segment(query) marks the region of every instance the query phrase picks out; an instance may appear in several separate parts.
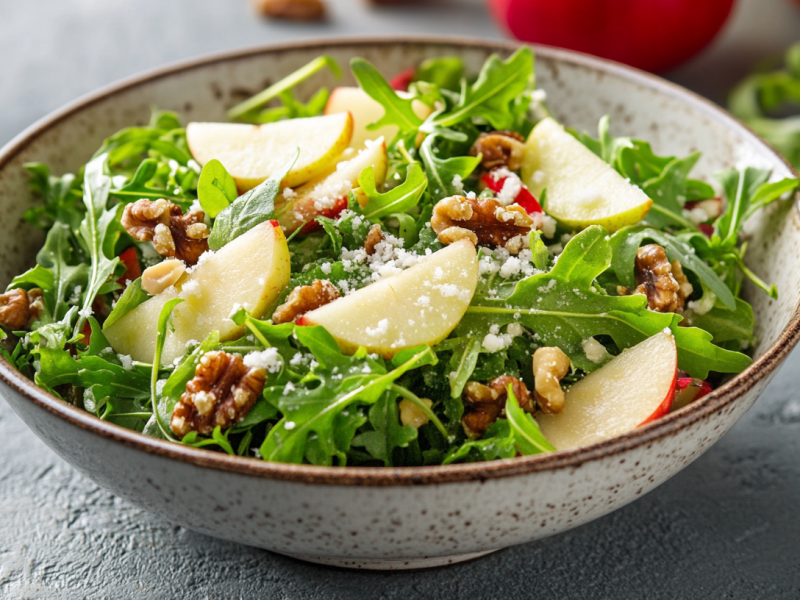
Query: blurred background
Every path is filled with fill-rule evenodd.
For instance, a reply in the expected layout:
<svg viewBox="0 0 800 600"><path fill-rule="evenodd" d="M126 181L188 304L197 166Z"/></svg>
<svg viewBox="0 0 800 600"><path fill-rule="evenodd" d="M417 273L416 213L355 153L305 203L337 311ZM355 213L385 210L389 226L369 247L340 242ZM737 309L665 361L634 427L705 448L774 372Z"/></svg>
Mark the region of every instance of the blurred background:
<svg viewBox="0 0 800 600"><path fill-rule="evenodd" d="M0 402L0 598L217 598L221 597L306 598L526 597L667 598L800 598L800 511L796 508L800 493L800 410L796 374L800 356L797 351L757 404L720 443L657 491L604 518L557 537L510 549L479 561L444 570L397 574L334 571L199 535L169 524L125 503L81 477L40 443L7 407ZM398 2L351 0L0 0L0 145L57 107L112 81L177 60L258 44L334 36L419 34L526 39L593 52L648 69L732 109L800 163L800 46L784 55L800 38L800 0L427 0Z"/></svg>

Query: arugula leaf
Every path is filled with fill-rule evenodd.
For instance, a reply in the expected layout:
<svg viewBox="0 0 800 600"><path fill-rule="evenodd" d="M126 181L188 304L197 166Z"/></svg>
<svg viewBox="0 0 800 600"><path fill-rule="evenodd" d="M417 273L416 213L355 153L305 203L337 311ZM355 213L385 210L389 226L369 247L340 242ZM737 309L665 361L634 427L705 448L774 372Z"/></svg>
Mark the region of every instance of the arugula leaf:
<svg viewBox="0 0 800 600"><path fill-rule="evenodd" d="M128 285L118 300L111 312L105 320L103 327L107 328L151 297L142 287L141 278L139 278Z"/></svg>
<svg viewBox="0 0 800 600"><path fill-rule="evenodd" d="M696 229L695 224L685 218L682 213L687 194L687 181L688 175L702 154L698 151L683 158L676 158L670 161L659 175L648 180L642 184L642 190L654 201L645 219L645 221L657 227L662 228L672 225L676 225L688 229Z"/></svg>
<svg viewBox="0 0 800 600"><path fill-rule="evenodd" d="M338 64L332 57L324 55L316 58L296 71L254 96L230 109L227 114L229 120L247 120L252 117L266 104L326 67L339 79L342 75L341 70Z"/></svg>
<svg viewBox="0 0 800 600"><path fill-rule="evenodd" d="M715 234L721 238L722 245L731 247L736 245L740 228L749 207L750 201L757 191L767 180L769 176L769 170L748 167L743 170L731 169L718 173L716 177L722 185L728 202L726 209L715 225Z"/></svg>
<svg viewBox="0 0 800 600"><path fill-rule="evenodd" d="M154 421L161 435L166 439L174 441L169 422L172 410L167 411L160 399L158 388L158 379L161 362L161 357L167 334L167 328L172 312L177 305L185 300L181 298L175 298L164 304L159 315L157 326L157 337L151 374L150 397Z"/></svg>
<svg viewBox="0 0 800 600"><path fill-rule="evenodd" d="M398 127L400 134L418 130L422 122L413 109L413 100L409 98L401 98L372 64L361 58L352 58L350 65L353 73L361 88L384 108L385 114L376 122L367 125L367 130L375 130L385 126L394 125Z"/></svg>
<svg viewBox="0 0 800 600"><path fill-rule="evenodd" d="M293 158L281 169L259 185L245 193L224 209L217 215L212 231L208 239L210 250L217 250L261 223L270 219L274 210L274 203L275 199L281 191L281 183L296 162L301 150L297 149Z"/></svg>
<svg viewBox="0 0 800 600"><path fill-rule="evenodd" d="M336 416L355 403L374 404L396 379L411 369L436 362L436 356L427 345L399 353L393 361L395 368L388 372L381 362L357 354L350 358L342 354L333 338L322 327L300 327L295 330L298 340L312 351L319 363L294 388L272 387L264 391L267 399L281 411L283 417L270 431L260 450L262 457L271 461L300 463L305 456L320 463L320 456L325 458L324 464L329 464L340 451L334 438L334 425ZM312 433L316 435L315 452L313 458L306 454L307 440Z"/></svg>
<svg viewBox="0 0 800 600"><path fill-rule="evenodd" d="M374 430L364 432L354 437L352 441L352 446L363 446L373 458L383 461L385 466L393 466L392 455L395 448L407 447L409 443L417 438L417 430L409 426L404 426L400 424L397 395L391 391L385 391L369 411L369 420Z"/></svg>
<svg viewBox="0 0 800 600"><path fill-rule="evenodd" d="M450 450L440 464L445 465L463 461L468 462L515 458L516 453L515 436L507 419L499 419L491 425L480 439L467 441L460 446Z"/></svg>
<svg viewBox="0 0 800 600"><path fill-rule="evenodd" d="M368 199L367 204L362 209L365 217L374 222L379 219L394 213L403 213L417 205L429 183L419 164L415 162L409 165L405 181L391 191L384 193L379 193L376 189L373 166L368 166L360 175L358 181L361 189Z"/></svg>
<svg viewBox="0 0 800 600"><path fill-rule="evenodd" d="M420 148L420 155L424 164L429 186L429 192L435 201L462 192L454 184L454 180L457 176L463 180L468 178L481 162L481 157L461 156L455 156L445 159L437 158L434 144L437 137L452 137L457 132L450 132L443 130L437 130L426 137Z"/></svg>
<svg viewBox="0 0 800 600"><path fill-rule="evenodd" d="M687 313L686 317L689 324L709 332L713 337L713 343L720 344L728 341L743 340L753 342L754 314L751 305L737 297L736 302L736 309L732 311L714 306L710 311L702 314L692 311Z"/></svg>
<svg viewBox="0 0 800 600"><path fill-rule="evenodd" d="M86 289L83 294L82 307L78 313L79 317L74 329L74 336L79 334L86 319L92 313L92 304L101 287L112 274L119 261L117 257L109 259L104 252L111 225L118 222L119 205L111 208L107 208L111 179L104 173L109 155L101 154L89 162L85 167L84 186L84 204L86 208L86 215L79 229L82 238L88 250L90 260L89 275Z"/></svg>
<svg viewBox="0 0 800 600"><path fill-rule="evenodd" d="M453 353L450 362L452 370L448 375L451 392L450 397L458 402L445 402L445 413L451 421L459 421L463 415L463 404L460 399L465 385L469 380L477 364L482 345L481 339L476 336L470 336L457 347Z"/></svg>
<svg viewBox="0 0 800 600"><path fill-rule="evenodd" d="M26 210L22 217L25 221L34 226L43 229L48 229L60 221L73 221L82 217L82 206L80 202L80 182L71 172L59 177L52 176L49 167L41 163L27 163L22 166L28 171L30 178L29 187L42 198L45 206L37 206Z"/></svg>
<svg viewBox="0 0 800 600"><path fill-rule="evenodd" d="M487 120L495 130L509 129L514 121L509 106L515 99L533 84L534 64L534 56L530 48L524 47L518 50L504 62L496 55L492 55L484 64L476 81L472 85L463 80L458 104L450 111L429 117L423 130L431 134L436 128L449 128L471 118L481 118Z"/></svg>
<svg viewBox="0 0 800 600"><path fill-rule="evenodd" d="M509 384L505 410L507 419L514 436L515 447L521 455L531 455L546 452L551 452L556 450L543 436L536 421L520 407L518 401L513 392L512 385Z"/></svg>
<svg viewBox="0 0 800 600"><path fill-rule="evenodd" d="M156 178L159 168L159 163L156 159L148 158L141 162L131 179L120 188L113 188L109 190L109 195L120 198L124 201L131 202L143 198L154 200L163 198L174 200L184 200L181 195L174 194L172 190L148 186L147 184Z"/></svg>
<svg viewBox="0 0 800 600"><path fill-rule="evenodd" d="M235 201L238 195L235 181L218 159L212 159L204 165L199 178L197 190L199 203L207 215L213 219L230 204Z"/></svg>
<svg viewBox="0 0 800 600"><path fill-rule="evenodd" d="M671 235L649 228L638 226L622 228L612 236L610 242L613 254L612 266L620 282L630 288L635 287L634 270L637 251L645 239L649 239L664 247L669 261L678 260L682 266L694 272L701 280L729 310L734 310L736 306L735 298L732 292L713 270L699 257L695 253L692 247Z"/></svg>
<svg viewBox="0 0 800 600"><path fill-rule="evenodd" d="M677 327L682 317L669 313L659 313L647 310L645 297L640 295L622 296L609 296L596 291L593 285L595 278L610 266L612 253L605 229L599 226L591 226L571 239L550 272L532 276L519 282L509 298L499 299L476 295L456 331L458 335L480 335L492 325L500 326L516 321L536 332L544 345L557 345L569 356L574 366L589 373L599 367L586 357L582 345L583 340L599 335L609 335L620 349L628 348L666 328L673 329L678 346L680 368L695 376L704 375L706 367L718 372L738 372L751 360L746 356L718 348L702 337L685 331L691 328ZM691 361L703 359L696 364Z"/></svg>
<svg viewBox="0 0 800 600"><path fill-rule="evenodd" d="M413 82L422 81L427 82L435 85L443 89L455 91L459 90L460 82L464 74L464 66L461 57L447 56L445 57L431 58L423 61L418 65L413 78Z"/></svg>

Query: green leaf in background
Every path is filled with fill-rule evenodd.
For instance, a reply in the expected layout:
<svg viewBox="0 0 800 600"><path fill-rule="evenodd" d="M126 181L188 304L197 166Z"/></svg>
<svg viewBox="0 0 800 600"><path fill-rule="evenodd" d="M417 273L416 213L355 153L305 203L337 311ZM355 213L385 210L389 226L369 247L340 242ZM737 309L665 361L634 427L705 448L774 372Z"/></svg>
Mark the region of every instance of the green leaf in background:
<svg viewBox="0 0 800 600"><path fill-rule="evenodd" d="M394 125L398 127L401 134L408 132L416 131L423 122L413 110L413 100L409 98L401 98L398 94L388 83L376 68L366 60L354 57L351 61L351 69L360 86L366 93L383 107L385 112L381 119L367 126L367 130L374 130L386 126Z"/></svg>
<svg viewBox="0 0 800 600"><path fill-rule="evenodd" d="M385 466L393 466L392 455L395 448L403 448L417 438L417 430L412 427L401 425L399 417L398 400L397 395L391 391L386 391L380 398L369 410L369 421L374 429L355 436L352 441L352 446L363 446L373 458L383 461Z"/></svg>
<svg viewBox="0 0 800 600"><path fill-rule="evenodd" d="M484 64L476 81L471 85L463 81L458 104L451 110L431 117L424 128L429 134L436 128L449 128L470 118L486 119L496 130L508 129L514 121L509 106L517 96L533 85L534 79L534 56L530 48L524 47L518 50L504 62L496 55L492 55Z"/></svg>
<svg viewBox="0 0 800 600"><path fill-rule="evenodd" d="M52 176L48 166L41 163L27 163L23 165L30 177L29 184L31 189L43 200L44 206L36 206L25 211L22 218L31 225L44 229L52 227L57 221L68 222L80 221L82 217L82 208L80 188L80 181L71 172L59 177Z"/></svg>
<svg viewBox="0 0 800 600"><path fill-rule="evenodd" d="M150 298L149 294L143 290L141 283L141 278L139 278L128 285L117 301L113 309L104 322L103 327L107 328L141 304Z"/></svg>
<svg viewBox="0 0 800 600"><path fill-rule="evenodd" d="M232 120L247 120L260 110L266 104L323 69L327 67L337 78L341 78L342 74L339 65L332 57L323 55L314 59L306 65L254 96L230 109L227 114L228 118Z"/></svg>
<svg viewBox="0 0 800 600"><path fill-rule="evenodd" d="M545 438L531 415L524 411L519 405L518 401L513 392L511 383L509 384L505 410L507 419L514 436L515 448L523 455L531 455L546 452L551 452L556 450Z"/></svg>
<svg viewBox="0 0 800 600"><path fill-rule="evenodd" d="M620 282L630 288L635 287L634 271L636 255L639 248L645 240L651 240L664 248L669 260L678 260L684 268L693 271L729 310L734 310L736 306L735 298L732 292L713 270L699 257L695 253L691 246L669 234L652 229L639 226L634 226L621 229L612 236L610 242L612 250L612 266Z"/></svg>
<svg viewBox="0 0 800 600"><path fill-rule="evenodd" d="M206 214L213 219L238 197L237 187L235 181L218 159L212 159L203 166L198 182L197 190L199 203Z"/></svg>
<svg viewBox="0 0 800 600"><path fill-rule="evenodd" d="M273 213L275 199L281 191L281 183L295 163L300 152L299 148L292 159L282 169L260 184L238 198L217 215L208 241L210 250L217 250L254 227L270 219Z"/></svg>
<svg viewBox="0 0 800 600"><path fill-rule="evenodd" d="M429 183L419 164L415 162L409 165L405 181L397 187L386 193L381 193L377 191L375 183L373 166L370 166L363 170L358 180L360 188L367 196L368 202L362 209L365 217L374 222L379 219L395 213L403 213L417 205Z"/></svg>
<svg viewBox="0 0 800 600"><path fill-rule="evenodd" d="M412 81L422 81L434 84L440 88L457 92L460 87L460 82L464 75L464 66L461 57L449 56L451 57L443 57L427 59L421 62L417 68Z"/></svg>

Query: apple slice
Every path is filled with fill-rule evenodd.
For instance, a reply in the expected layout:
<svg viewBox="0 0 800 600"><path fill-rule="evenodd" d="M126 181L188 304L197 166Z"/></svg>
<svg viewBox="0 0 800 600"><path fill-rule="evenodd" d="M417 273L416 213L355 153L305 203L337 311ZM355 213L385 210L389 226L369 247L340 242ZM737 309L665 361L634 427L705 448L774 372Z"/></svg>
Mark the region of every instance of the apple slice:
<svg viewBox="0 0 800 600"><path fill-rule="evenodd" d="M535 127L527 140L521 170L523 180L534 196L541 197L542 191L547 189L545 212L570 227L581 229L595 224L603 226L611 232L640 221L648 212L652 202L642 190L630 183L609 165L566 131L551 118L546 118Z"/></svg>
<svg viewBox="0 0 800 600"><path fill-rule="evenodd" d="M264 222L237 238L215 253L205 253L191 273L187 273L172 287L146 301L103 331L116 352L128 355L137 361L152 362L157 334L157 321L163 305L178 295L186 300L175 308L172 315L173 330L168 333L162 357L163 364L168 364L185 353L187 343L192 340L202 341L210 332L218 330L223 341L233 339L241 335L242 331L229 317L236 307L244 307L255 317L260 317L287 285L290 277L290 257L283 231L273 222Z"/></svg>
<svg viewBox="0 0 800 600"><path fill-rule="evenodd" d="M360 346L389 358L401 350L424 344L433 345L446 338L459 322L467 310L478 281L478 261L475 247L467 240L461 240L436 252L416 265L392 277L379 281L306 314L297 323L303 325L321 325L336 339L343 352L352 353Z"/></svg>
<svg viewBox="0 0 800 600"><path fill-rule="evenodd" d="M343 155L347 160L341 162L332 170L292 191L291 199L287 199L285 190L276 200L274 215L286 233L291 233L304 223L317 216L326 216L334 219L347 206L349 193L357 184L358 178L363 170L369 166L373 166L376 185L380 187L384 183L387 167L386 143L380 139L375 141L366 141L366 147L356 154L354 150L348 149ZM318 224L312 221L303 229L306 233L319 228Z"/></svg>
<svg viewBox="0 0 800 600"><path fill-rule="evenodd" d="M189 123L186 129L187 142L194 159L202 166L212 159L218 159L234 179L240 194L256 186L281 169L289 162L298 147L301 151L296 163L283 181L283 186L294 187L306 182L329 169L348 146L353 132L353 119L348 113L288 120L260 125L196 122Z"/></svg>
<svg viewBox="0 0 800 600"><path fill-rule="evenodd" d="M350 145L355 148L361 148L366 140L375 140L381 137L390 142L394 139L398 130L396 126L388 126L373 130L366 130L368 125L381 119L385 112L383 106L372 98L360 87L337 87L332 91L324 111L327 116L348 111L353 115L354 123L354 130ZM433 112L433 108L418 100L413 102L413 109L416 115L424 120ZM398 95L404 98L410 98L409 92L397 91ZM422 143L420 137L417 144Z"/></svg>
<svg viewBox="0 0 800 600"><path fill-rule="evenodd" d="M673 403L677 374L677 350L673 335L669 330L665 330L626 350L606 364L573 385L566 393L565 406L562 413L552 415L538 414L536 419L545 438L559 450L582 446L614 437L628 432L667 413Z"/></svg>

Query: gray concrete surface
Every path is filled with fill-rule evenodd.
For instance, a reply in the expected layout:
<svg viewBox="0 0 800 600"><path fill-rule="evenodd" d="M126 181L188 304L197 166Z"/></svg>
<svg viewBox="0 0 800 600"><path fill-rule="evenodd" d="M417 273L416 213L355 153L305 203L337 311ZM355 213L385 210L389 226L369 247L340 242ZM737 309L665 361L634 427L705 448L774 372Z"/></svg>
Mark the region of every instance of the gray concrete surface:
<svg viewBox="0 0 800 600"><path fill-rule="evenodd" d="M176 527L120 500L74 472L33 436L2 401L0 405L0 598L610 598L799 598L800 586L800 353L796 352L758 403L718 445L673 479L639 501L604 518L554 538L509 549L475 562L440 570L400 574L346 572L309 565L263 551L216 540ZM330 0L334 16L327 25L279 25L256 18L244 0L27 0L0 0L0 143L4 143L37 118L97 86L160 64L217 50L291 38L381 32L445 33L499 38L500 32L486 18L480 0L434 1L390 9L370 10L362 0ZM800 11L784 0L744 0L721 38L702 56L668 76L720 102L730 84L755 62L800 37Z"/></svg>

